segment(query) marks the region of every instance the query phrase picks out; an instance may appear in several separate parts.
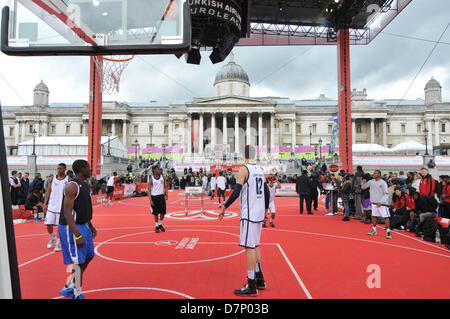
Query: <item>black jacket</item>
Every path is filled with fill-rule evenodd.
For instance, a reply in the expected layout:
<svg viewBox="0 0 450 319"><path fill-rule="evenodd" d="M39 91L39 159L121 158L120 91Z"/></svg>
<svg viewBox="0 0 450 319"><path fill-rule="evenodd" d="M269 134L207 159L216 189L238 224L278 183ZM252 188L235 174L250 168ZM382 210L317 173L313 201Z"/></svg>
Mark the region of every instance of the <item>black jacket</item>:
<svg viewBox="0 0 450 319"><path fill-rule="evenodd" d="M318 175L314 176L311 176L310 179L311 185L311 189L312 193L316 193L317 192L317 188L320 187L319 179Z"/></svg>
<svg viewBox="0 0 450 319"><path fill-rule="evenodd" d="M306 193L310 194L311 192L311 186L312 188L311 180L308 176L304 175L302 175L297 179L296 186L296 191L298 194L302 193Z"/></svg>

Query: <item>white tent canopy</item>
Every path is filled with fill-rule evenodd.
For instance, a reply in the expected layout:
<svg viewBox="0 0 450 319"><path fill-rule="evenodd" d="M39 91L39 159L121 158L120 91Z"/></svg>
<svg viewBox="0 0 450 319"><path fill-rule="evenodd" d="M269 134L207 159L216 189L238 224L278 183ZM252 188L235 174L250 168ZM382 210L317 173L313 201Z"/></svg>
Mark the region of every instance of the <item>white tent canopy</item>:
<svg viewBox="0 0 450 319"><path fill-rule="evenodd" d="M387 148L377 144L353 144L352 148L352 152L355 153L369 153L388 152L392 152L391 149Z"/></svg>
<svg viewBox="0 0 450 319"><path fill-rule="evenodd" d="M422 144L415 141L409 141L397 145L390 150L395 151L425 151L426 147L426 146ZM429 145L428 148L429 151L432 151L432 146Z"/></svg>
<svg viewBox="0 0 450 319"><path fill-rule="evenodd" d="M41 137L37 137L35 141L35 154L41 156L88 156L88 136L80 137L70 137L66 136L62 137L48 136L43 136ZM113 136L109 138L110 150L111 155L122 158L128 158L128 152L126 148L117 136ZM29 140L18 145L18 155L31 155L33 150L33 140ZM108 151L108 136L101 136L102 151L102 155L107 155Z"/></svg>

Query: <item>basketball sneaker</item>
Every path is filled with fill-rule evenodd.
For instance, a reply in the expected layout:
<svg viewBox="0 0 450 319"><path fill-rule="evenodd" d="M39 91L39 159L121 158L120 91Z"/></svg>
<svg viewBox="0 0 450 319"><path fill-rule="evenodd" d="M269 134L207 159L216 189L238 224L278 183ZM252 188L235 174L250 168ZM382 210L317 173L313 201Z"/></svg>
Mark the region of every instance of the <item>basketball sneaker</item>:
<svg viewBox="0 0 450 319"><path fill-rule="evenodd" d="M51 249L54 243L56 238L53 236L51 236L47 245L47 249Z"/></svg>
<svg viewBox="0 0 450 319"><path fill-rule="evenodd" d="M388 239L392 239L392 237L391 232L388 232L386 238Z"/></svg>
<svg viewBox="0 0 450 319"><path fill-rule="evenodd" d="M64 297L71 299L75 298L74 297L73 287L72 289L72 287L68 288L64 287L60 292L60 294Z"/></svg>
<svg viewBox="0 0 450 319"><path fill-rule="evenodd" d="M55 245L54 251L57 252L61 251L61 244L59 239L58 239Z"/></svg>
<svg viewBox="0 0 450 319"><path fill-rule="evenodd" d="M256 287L256 281L257 280L253 279L254 280L248 279L248 284L244 285L244 287L240 289L235 290L234 293L235 295L243 297L254 297L258 296L258 291Z"/></svg>
<svg viewBox="0 0 450 319"><path fill-rule="evenodd" d="M270 225L271 227L275 227L275 226L273 222L271 222Z"/></svg>
<svg viewBox="0 0 450 319"><path fill-rule="evenodd" d="M80 294L80 295L76 297L74 295L72 299L85 299L83 294Z"/></svg>
<svg viewBox="0 0 450 319"><path fill-rule="evenodd" d="M255 272L255 277L256 287L258 290L262 290L266 289L266 283L263 277L261 272Z"/></svg>
<svg viewBox="0 0 450 319"><path fill-rule="evenodd" d="M265 222L264 222L262 226L264 228L268 227L267 226Z"/></svg>
<svg viewBox="0 0 450 319"><path fill-rule="evenodd" d="M373 230L367 234L370 236L377 235L377 231Z"/></svg>
<svg viewBox="0 0 450 319"><path fill-rule="evenodd" d="M159 229L163 232L165 232L166 231L162 224L160 226L159 224Z"/></svg>
<svg viewBox="0 0 450 319"><path fill-rule="evenodd" d="M155 232L158 233L160 232L159 226L156 226L155 228Z"/></svg>

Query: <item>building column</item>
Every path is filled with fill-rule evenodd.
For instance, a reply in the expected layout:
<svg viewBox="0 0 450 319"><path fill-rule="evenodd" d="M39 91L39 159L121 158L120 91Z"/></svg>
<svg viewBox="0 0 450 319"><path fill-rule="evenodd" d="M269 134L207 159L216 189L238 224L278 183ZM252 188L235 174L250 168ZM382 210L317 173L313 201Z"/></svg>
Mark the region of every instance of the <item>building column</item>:
<svg viewBox="0 0 450 319"><path fill-rule="evenodd" d="M21 136L20 141L23 142L25 141L26 137L26 122L21 122Z"/></svg>
<svg viewBox="0 0 450 319"><path fill-rule="evenodd" d="M199 138L198 136L199 142L199 154L203 155L204 151L204 117L203 113L200 113L199 116Z"/></svg>
<svg viewBox="0 0 450 319"><path fill-rule="evenodd" d="M384 119L383 122L383 146L387 147L388 143L387 142L387 119Z"/></svg>
<svg viewBox="0 0 450 319"><path fill-rule="evenodd" d="M223 113L223 144L228 145L228 141L227 126L227 113Z"/></svg>
<svg viewBox="0 0 450 319"><path fill-rule="evenodd" d="M188 113L188 120L187 118L188 124L187 122L188 127L188 131L186 135L187 141L187 152L188 154L192 154L192 114L190 113Z"/></svg>
<svg viewBox="0 0 450 319"><path fill-rule="evenodd" d="M211 115L211 144L215 144L217 143L216 138L216 123L215 112L212 112Z"/></svg>
<svg viewBox="0 0 450 319"><path fill-rule="evenodd" d="M370 143L373 144L375 143L375 126L374 119L370 119L370 128L371 136Z"/></svg>
<svg viewBox="0 0 450 319"><path fill-rule="evenodd" d="M171 119L169 119L168 128L168 147L174 146L172 145L173 143L173 120Z"/></svg>
<svg viewBox="0 0 450 319"><path fill-rule="evenodd" d="M435 139L434 146L439 146L440 144L440 127L439 129L440 123L439 119L435 119Z"/></svg>
<svg viewBox="0 0 450 319"><path fill-rule="evenodd" d="M246 114L246 136L247 140L246 141L246 145L251 145L251 114L252 113L248 112Z"/></svg>
<svg viewBox="0 0 450 319"><path fill-rule="evenodd" d="M116 133L115 120L110 121L112 122L111 127L112 136L116 136Z"/></svg>
<svg viewBox="0 0 450 319"><path fill-rule="evenodd" d="M48 136L48 121L44 121L42 125L42 136Z"/></svg>
<svg viewBox="0 0 450 319"><path fill-rule="evenodd" d="M18 146L19 142L19 134L20 126L20 122L16 122L14 132L15 142L15 146Z"/></svg>
<svg viewBox="0 0 450 319"><path fill-rule="evenodd" d="M270 149L275 146L275 125L274 112L271 112L270 115L270 144L268 148L268 152L270 153Z"/></svg>
<svg viewBox="0 0 450 319"><path fill-rule="evenodd" d="M295 152L296 140L296 119L294 118L291 123L291 140L292 148L291 152Z"/></svg>
<svg viewBox="0 0 450 319"><path fill-rule="evenodd" d="M431 147L433 146L432 133L431 120L426 120L426 127L428 131L427 140L428 146Z"/></svg>
<svg viewBox="0 0 450 319"><path fill-rule="evenodd" d="M352 144L356 144L356 119L352 119Z"/></svg>
<svg viewBox="0 0 450 319"><path fill-rule="evenodd" d="M259 147L263 146L263 123L262 112L259 112L258 115L258 145Z"/></svg>
<svg viewBox="0 0 450 319"><path fill-rule="evenodd" d="M235 153L239 153L239 113L235 113Z"/></svg>
<svg viewBox="0 0 450 319"><path fill-rule="evenodd" d="M123 122L123 135L122 140L124 145L127 146L128 138L128 133L127 122L125 119Z"/></svg>

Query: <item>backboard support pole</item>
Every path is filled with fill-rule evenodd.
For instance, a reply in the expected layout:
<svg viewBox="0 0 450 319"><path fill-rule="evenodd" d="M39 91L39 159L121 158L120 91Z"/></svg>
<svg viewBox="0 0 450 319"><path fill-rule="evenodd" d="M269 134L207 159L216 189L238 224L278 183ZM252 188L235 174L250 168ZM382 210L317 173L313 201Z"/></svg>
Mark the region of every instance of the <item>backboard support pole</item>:
<svg viewBox="0 0 450 319"><path fill-rule="evenodd" d="M339 29L337 36L338 71L338 106L339 128L339 149L341 168L347 172L353 173L352 143L353 145L352 136L351 102L350 60L350 44L349 29Z"/></svg>
<svg viewBox="0 0 450 319"><path fill-rule="evenodd" d="M88 161L92 171L92 175L97 177L101 172L101 146L102 124L102 83L100 75L97 68L101 68L103 62L100 58L96 65L94 57L90 57L90 83L89 106L89 118L88 141Z"/></svg>

